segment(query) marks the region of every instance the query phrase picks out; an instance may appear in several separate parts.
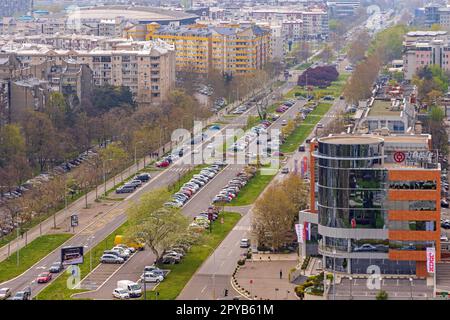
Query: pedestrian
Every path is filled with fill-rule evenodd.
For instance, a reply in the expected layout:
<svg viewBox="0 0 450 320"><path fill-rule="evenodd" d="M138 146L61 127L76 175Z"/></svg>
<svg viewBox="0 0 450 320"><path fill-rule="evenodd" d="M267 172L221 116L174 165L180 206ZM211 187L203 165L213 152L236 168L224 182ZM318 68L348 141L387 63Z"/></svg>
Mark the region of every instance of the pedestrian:
<svg viewBox="0 0 450 320"><path fill-rule="evenodd" d="M282 270L280 268L279 276L280 274L280 279L282 279Z"/></svg>

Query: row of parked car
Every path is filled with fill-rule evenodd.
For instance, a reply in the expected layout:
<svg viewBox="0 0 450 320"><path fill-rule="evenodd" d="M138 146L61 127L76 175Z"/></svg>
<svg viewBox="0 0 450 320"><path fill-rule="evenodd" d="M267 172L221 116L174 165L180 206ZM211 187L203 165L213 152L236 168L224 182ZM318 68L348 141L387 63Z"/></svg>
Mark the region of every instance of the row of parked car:
<svg viewBox="0 0 450 320"><path fill-rule="evenodd" d="M186 182L180 189L179 191L172 196L172 200L164 204L167 207L175 207L180 208L196 193L212 179L219 173L226 164L221 161L216 161L215 163L203 169L197 174L193 175L190 181Z"/></svg>
<svg viewBox="0 0 450 320"><path fill-rule="evenodd" d="M238 196L239 192L248 182L252 178L253 178L256 173L256 168L252 166L248 166L241 171L236 175L237 176L228 182L228 183L212 200L213 204L226 202L227 203L231 202L235 198Z"/></svg>
<svg viewBox="0 0 450 320"><path fill-rule="evenodd" d="M215 100L213 106L211 107L211 111L216 112L217 112L223 108L226 104L226 102L225 98L222 97Z"/></svg>
<svg viewBox="0 0 450 320"><path fill-rule="evenodd" d="M219 209L213 206L210 206L207 212L202 212L196 216L194 217L193 222L189 225L189 229L192 231L197 232L202 232L205 230L210 228L211 223L213 223L218 218L219 214Z"/></svg>
<svg viewBox="0 0 450 320"><path fill-rule="evenodd" d="M150 174L146 173L141 173L133 178L131 181L127 182L122 186L117 188L116 191L117 194L128 193L132 193L144 183L149 181L151 178Z"/></svg>
<svg viewBox="0 0 450 320"><path fill-rule="evenodd" d="M296 103L296 101L292 99L287 101L286 101L276 109L276 112L279 113L283 113L285 112Z"/></svg>
<svg viewBox="0 0 450 320"><path fill-rule="evenodd" d="M109 250L105 250L102 255L100 259L100 263L120 264L124 263L127 260L136 252L136 248L132 247L129 247L123 244L119 244Z"/></svg>

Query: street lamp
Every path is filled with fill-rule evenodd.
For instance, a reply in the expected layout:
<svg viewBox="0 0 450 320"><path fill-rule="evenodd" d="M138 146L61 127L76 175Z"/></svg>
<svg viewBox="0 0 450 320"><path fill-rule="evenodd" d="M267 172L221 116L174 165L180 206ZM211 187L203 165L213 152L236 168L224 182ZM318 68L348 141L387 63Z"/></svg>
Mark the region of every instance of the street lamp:
<svg viewBox="0 0 450 320"><path fill-rule="evenodd" d="M141 143L144 143L144 141L139 141L135 143L134 150L134 159L136 170L136 174L138 170L137 157L137 145ZM144 168L145 166L145 154L144 156Z"/></svg>
<svg viewBox="0 0 450 320"><path fill-rule="evenodd" d="M349 279L350 283L350 300L353 300L352 291L352 283L353 279L350 275Z"/></svg>
<svg viewBox="0 0 450 320"><path fill-rule="evenodd" d="M413 300L413 278L411 277L409 278L410 284L410 288L411 300Z"/></svg>
<svg viewBox="0 0 450 320"><path fill-rule="evenodd" d="M106 196L107 191L106 190L106 179L105 164L108 161L112 161L111 157L110 159L107 159L103 161L103 170L104 186L104 195Z"/></svg>

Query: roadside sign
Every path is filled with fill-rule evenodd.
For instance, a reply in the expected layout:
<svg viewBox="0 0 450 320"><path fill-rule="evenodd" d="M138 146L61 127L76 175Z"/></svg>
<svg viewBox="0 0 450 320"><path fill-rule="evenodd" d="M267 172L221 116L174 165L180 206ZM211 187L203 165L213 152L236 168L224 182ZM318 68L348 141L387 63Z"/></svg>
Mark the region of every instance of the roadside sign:
<svg viewBox="0 0 450 320"><path fill-rule="evenodd" d="M426 255L427 261L426 259L427 267L427 272L430 273L435 273L435 248L433 247L429 247L427 248L426 249Z"/></svg>
<svg viewBox="0 0 450 320"><path fill-rule="evenodd" d="M71 227L77 227L78 225L78 216L77 214L73 214L72 216L71 214Z"/></svg>

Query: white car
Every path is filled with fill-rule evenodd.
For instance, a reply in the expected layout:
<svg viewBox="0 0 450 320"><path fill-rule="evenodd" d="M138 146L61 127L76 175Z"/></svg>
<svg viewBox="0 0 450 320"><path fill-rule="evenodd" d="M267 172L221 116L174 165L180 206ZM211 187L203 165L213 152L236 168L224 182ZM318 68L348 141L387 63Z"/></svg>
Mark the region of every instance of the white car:
<svg viewBox="0 0 450 320"><path fill-rule="evenodd" d="M117 247L114 247L110 250L118 252L119 254L124 255L128 257L131 255L131 251L129 249L125 249L119 246L115 246Z"/></svg>
<svg viewBox="0 0 450 320"><path fill-rule="evenodd" d="M140 278L142 282L149 282L158 283L163 281L164 279L164 277L160 275L158 275L152 272L144 272L141 276Z"/></svg>
<svg viewBox="0 0 450 320"><path fill-rule="evenodd" d="M118 247L125 249L123 250L128 250L132 253L133 253L137 250L135 248L126 246L127 245L122 244L119 244L115 246Z"/></svg>
<svg viewBox="0 0 450 320"><path fill-rule="evenodd" d="M121 299L121 300L126 299L130 299L129 294L125 289L117 288L115 288L112 294L114 298Z"/></svg>
<svg viewBox="0 0 450 320"><path fill-rule="evenodd" d="M209 149L213 149L214 148L213 144L208 144L206 148Z"/></svg>

